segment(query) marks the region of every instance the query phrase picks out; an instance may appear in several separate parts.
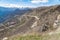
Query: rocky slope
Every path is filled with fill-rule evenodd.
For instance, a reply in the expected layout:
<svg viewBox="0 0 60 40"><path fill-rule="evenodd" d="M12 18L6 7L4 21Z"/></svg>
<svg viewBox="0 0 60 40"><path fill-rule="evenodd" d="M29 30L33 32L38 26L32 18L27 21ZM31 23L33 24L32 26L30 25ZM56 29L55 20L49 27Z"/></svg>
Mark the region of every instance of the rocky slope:
<svg viewBox="0 0 60 40"><path fill-rule="evenodd" d="M59 20L58 18L60 18L59 14L60 15L60 5L50 6L50 7L39 7L39 8L31 9L33 11L28 12L21 16L18 15L15 15L14 18L9 19L8 21L5 22L3 24L0 24L0 27L1 29L0 29L0 38L9 37L14 35L20 34L20 35L23 34L26 35L26 34L29 34L34 32L34 33L38 33L38 34L45 33L45 32L47 33L47 32L50 32L50 31L55 31L57 28L59 28L59 26L56 26L56 25L59 25L55 23L56 22L56 20ZM59 17L58 16L59 16ZM58 22L57 23L58 23Z"/></svg>

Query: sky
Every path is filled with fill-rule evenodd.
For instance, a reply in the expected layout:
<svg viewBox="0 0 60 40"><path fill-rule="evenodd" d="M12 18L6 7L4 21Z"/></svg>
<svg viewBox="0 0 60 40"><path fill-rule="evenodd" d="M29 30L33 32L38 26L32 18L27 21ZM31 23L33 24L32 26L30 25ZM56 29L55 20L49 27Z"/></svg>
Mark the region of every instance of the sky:
<svg viewBox="0 0 60 40"><path fill-rule="evenodd" d="M60 4L60 0L0 0L0 6L7 7L19 7L17 8L24 7L34 7L32 8L43 6L48 6L55 5L59 5Z"/></svg>

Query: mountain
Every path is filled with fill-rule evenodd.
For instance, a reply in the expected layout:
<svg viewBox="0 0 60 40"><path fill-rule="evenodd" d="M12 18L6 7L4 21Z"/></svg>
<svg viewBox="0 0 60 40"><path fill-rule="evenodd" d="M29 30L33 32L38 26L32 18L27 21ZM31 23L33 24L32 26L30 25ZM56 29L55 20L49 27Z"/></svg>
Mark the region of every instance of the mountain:
<svg viewBox="0 0 60 40"><path fill-rule="evenodd" d="M29 35L34 33L37 34L41 35L39 34L43 35L42 34L44 35L44 32L46 34L47 32L47 34L52 31L54 33L58 32L57 33L60 31L60 29L57 28L60 28L60 20L59 22L60 18L60 5L54 5L56 6L44 7L40 7L26 10L23 10L17 9L13 12L11 12L16 14L15 16L13 13L14 16L9 15L12 16L4 22L0 24L0 29L1 27L0 32L0 37L2 38L7 37L7 38L15 35L16 37L19 33L20 37L21 35L25 35L29 34ZM24 13L22 15L19 13ZM18 15L17 16L17 14L18 14ZM58 30L57 31L57 29L58 29ZM10 39L11 39L11 38L10 37Z"/></svg>
<svg viewBox="0 0 60 40"><path fill-rule="evenodd" d="M12 8L0 7L0 23L4 22L5 20L12 16L13 17L15 15L21 15L25 13L26 12L30 11L32 9L28 8Z"/></svg>

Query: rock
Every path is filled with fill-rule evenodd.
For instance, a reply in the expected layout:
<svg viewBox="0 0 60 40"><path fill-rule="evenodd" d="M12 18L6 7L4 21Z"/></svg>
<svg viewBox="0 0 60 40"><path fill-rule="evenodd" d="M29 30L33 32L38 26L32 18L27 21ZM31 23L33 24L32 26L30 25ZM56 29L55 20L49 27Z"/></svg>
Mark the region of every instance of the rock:
<svg viewBox="0 0 60 40"><path fill-rule="evenodd" d="M5 37L1 40L7 40L9 38Z"/></svg>
<svg viewBox="0 0 60 40"><path fill-rule="evenodd" d="M53 28L59 28L60 26L60 15L58 15L57 20L56 19L53 25Z"/></svg>

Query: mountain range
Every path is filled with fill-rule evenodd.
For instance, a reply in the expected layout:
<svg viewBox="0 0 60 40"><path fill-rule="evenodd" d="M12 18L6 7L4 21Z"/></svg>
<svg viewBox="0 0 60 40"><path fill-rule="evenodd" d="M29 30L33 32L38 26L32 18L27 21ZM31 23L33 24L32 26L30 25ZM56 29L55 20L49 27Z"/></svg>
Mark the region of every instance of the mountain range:
<svg viewBox="0 0 60 40"><path fill-rule="evenodd" d="M26 12L31 11L31 9L29 8L12 8L0 7L0 23L5 21L7 19L12 16L13 17L15 15L21 15L25 13Z"/></svg>
<svg viewBox="0 0 60 40"><path fill-rule="evenodd" d="M3 11L4 13L7 12L7 14L9 14L8 16L2 18L6 18L6 20L4 22L0 23L0 39L4 38L5 37L17 36L19 34L19 35L27 35L28 34L30 35L31 34L35 33L35 34L38 34L41 35L45 33L45 34L50 32L53 31L55 34L56 32L58 33L60 31L60 29L58 30L57 29L60 28L60 21L59 20L60 20L60 5L50 6L49 7L38 7L38 8L32 8L31 10L30 8L26 8L22 10L22 9L17 8L16 10L14 7L13 9L6 9L5 12L4 12L4 10ZM10 11L6 11L6 10L10 10ZM5 14L5 15L7 15ZM3 8L4 9L4 8ZM1 21L1 20L0 20ZM57 30L57 31L56 31ZM10 38L11 39L11 38ZM13 39L12 39L13 40Z"/></svg>

